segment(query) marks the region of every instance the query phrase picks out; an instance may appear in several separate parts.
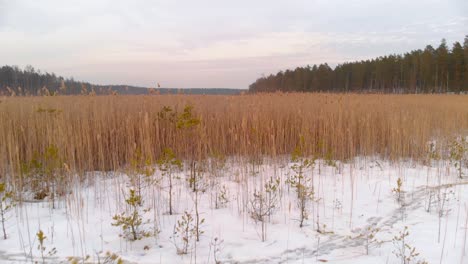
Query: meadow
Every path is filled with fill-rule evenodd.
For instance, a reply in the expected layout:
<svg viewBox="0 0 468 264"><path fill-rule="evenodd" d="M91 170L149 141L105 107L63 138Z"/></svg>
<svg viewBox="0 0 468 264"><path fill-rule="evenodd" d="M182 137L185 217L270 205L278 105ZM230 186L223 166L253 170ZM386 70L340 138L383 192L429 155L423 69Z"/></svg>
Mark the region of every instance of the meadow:
<svg viewBox="0 0 468 264"><path fill-rule="evenodd" d="M273 93L232 96L210 95L177 95L1 97L0 102L0 186L2 234L0 241L0 259L6 262L82 263L347 263L466 263L468 251L466 244L468 224L468 183L467 179L468 95L397 95L375 94Z"/></svg>

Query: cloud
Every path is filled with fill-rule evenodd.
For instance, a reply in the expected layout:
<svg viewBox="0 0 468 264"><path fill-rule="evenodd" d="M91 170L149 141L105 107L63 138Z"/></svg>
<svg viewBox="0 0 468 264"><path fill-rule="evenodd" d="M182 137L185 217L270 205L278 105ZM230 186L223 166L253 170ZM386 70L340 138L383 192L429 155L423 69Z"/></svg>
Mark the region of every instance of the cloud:
<svg viewBox="0 0 468 264"><path fill-rule="evenodd" d="M168 87L230 87L245 88L259 76L287 68L325 62L335 65L344 61L369 58L386 54L404 52L430 44L437 45L443 36L450 42L462 40L468 25L468 4L461 0L438 1L434 0L352 1L299 0L283 1L220 1L214 0L184 1L108 0L96 1L20 0L12 1L0 0L0 55L3 63L24 66L29 63L37 68L101 84L118 83L151 86L156 81L163 81Z"/></svg>

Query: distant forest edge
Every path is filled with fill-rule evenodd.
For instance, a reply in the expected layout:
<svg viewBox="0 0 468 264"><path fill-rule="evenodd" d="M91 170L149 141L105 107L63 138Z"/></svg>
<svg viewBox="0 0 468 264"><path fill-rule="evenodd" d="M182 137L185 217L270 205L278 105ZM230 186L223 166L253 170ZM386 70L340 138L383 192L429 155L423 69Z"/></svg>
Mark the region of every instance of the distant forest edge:
<svg viewBox="0 0 468 264"><path fill-rule="evenodd" d="M235 95L239 94L245 90L222 88L190 88L186 89L168 88L150 88L122 85L94 85L87 82L76 81L72 78L67 78L57 76L53 73L42 72L33 68L32 66L26 66L24 70L16 66L4 66L0 68L0 96L25 96L48 95L94 95L119 94L130 95L153 94L196 94Z"/></svg>
<svg viewBox="0 0 468 264"><path fill-rule="evenodd" d="M389 55L369 60L342 63L332 69L327 63L313 66L299 67L293 70L281 71L275 75L271 75L257 79L249 88L249 92L273 92L277 91L290 92L294 91L305 92L345 92L398 93L468 93L468 34L464 39L463 45L456 41L450 50L444 38L436 49L428 44L423 51L419 49L400 55Z"/></svg>

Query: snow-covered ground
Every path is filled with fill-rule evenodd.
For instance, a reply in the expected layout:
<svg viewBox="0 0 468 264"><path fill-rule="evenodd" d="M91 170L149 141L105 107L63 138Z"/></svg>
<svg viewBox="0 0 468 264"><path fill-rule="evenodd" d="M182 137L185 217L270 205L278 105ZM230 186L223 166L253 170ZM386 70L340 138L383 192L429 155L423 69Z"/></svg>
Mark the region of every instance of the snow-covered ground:
<svg viewBox="0 0 468 264"><path fill-rule="evenodd" d="M8 239L0 238L0 263L42 262L41 252L38 248L37 231L42 230L46 237L44 244L44 258L47 263L66 262L68 257L73 257L80 262L84 259L90 263L104 263L106 252L114 253L127 263L215 263L215 258L222 263L401 263L398 253L402 246L402 241L395 239L407 226L408 234L405 239L407 255L412 249L420 255L412 257L409 263L424 261L431 263L468 263L467 231L468 227L468 179L459 179L456 170L448 163L426 166L407 161L395 163L369 158L362 158L332 167L318 161L313 170L307 170L305 174L314 190L314 195L307 203L308 218L303 227L299 227L299 212L295 189L284 182L294 173L286 159L273 161L266 160L260 166L232 161L214 171L208 169L203 175L206 189L204 193L199 192L199 216L205 219L201 226L202 232L199 243L190 237L188 254L183 255L177 254L176 245L180 247L182 242L174 233L174 226L186 211L195 215L194 201L195 197L186 180L187 171L177 173L173 194L175 215L168 215L168 183L166 178L155 184L145 185L142 190L144 214L142 229L152 233L157 228L160 233L137 241L130 241L120 235L121 227L111 225L113 216L126 210L125 202L129 189L128 177L121 173L104 174L100 173L89 174L86 181L70 182L71 192L62 199L56 209L52 209L50 201L24 203L11 211L6 223ZM276 207L266 221L266 242L261 240L261 223L252 219L250 211L255 189L260 189L270 177L280 180ZM214 200L224 185L226 201L224 208L215 209ZM397 178L402 180L400 201L398 201ZM161 178L160 172L156 171L154 178ZM55 247L53 254L46 254ZM367 255L366 244L370 248Z"/></svg>

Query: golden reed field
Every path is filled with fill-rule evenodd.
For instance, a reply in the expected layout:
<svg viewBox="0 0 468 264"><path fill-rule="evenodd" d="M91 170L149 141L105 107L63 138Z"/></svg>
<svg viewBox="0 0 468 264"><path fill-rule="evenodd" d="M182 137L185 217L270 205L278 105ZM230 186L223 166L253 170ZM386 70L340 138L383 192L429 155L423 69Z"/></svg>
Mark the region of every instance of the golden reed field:
<svg viewBox="0 0 468 264"><path fill-rule="evenodd" d="M201 160L211 156L258 157L263 154L273 157L291 153L300 141L306 154L344 161L355 156L374 155L387 159L411 158L419 161L427 156L429 142L436 141L437 151L442 155L446 154L445 144L455 137L468 135L468 96L452 95L389 95L301 93L291 94L276 93L233 96L156 95L134 96L68 96L46 97L2 97L0 106L0 173L14 178L21 173L22 164L29 162L52 146L57 149L60 160L68 170L76 172L103 170L118 170L127 166L136 153L140 153L151 162L156 160L164 148L171 148L178 157Z"/></svg>

